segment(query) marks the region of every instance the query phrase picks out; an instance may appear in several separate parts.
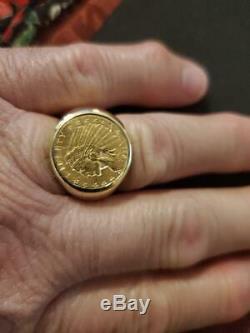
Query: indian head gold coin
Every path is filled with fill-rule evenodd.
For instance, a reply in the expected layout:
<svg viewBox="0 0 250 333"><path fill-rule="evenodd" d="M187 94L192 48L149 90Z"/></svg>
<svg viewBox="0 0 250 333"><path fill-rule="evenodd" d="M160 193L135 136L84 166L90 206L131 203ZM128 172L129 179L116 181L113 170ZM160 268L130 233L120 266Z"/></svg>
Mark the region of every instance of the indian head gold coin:
<svg viewBox="0 0 250 333"><path fill-rule="evenodd" d="M131 164L132 156L132 150L129 138L122 123L112 115L105 111L94 109L84 109L76 111L65 116L58 124L55 131L51 146L50 157L54 173L58 179L67 191L76 196L85 199L101 199L111 194L119 186L126 176Z"/></svg>

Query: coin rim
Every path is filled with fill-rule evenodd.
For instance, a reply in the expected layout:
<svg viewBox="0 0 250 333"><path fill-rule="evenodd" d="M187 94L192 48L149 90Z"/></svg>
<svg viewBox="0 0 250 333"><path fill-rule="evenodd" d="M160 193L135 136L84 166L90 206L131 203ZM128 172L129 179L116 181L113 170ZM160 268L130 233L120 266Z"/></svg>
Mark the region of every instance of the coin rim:
<svg viewBox="0 0 250 333"><path fill-rule="evenodd" d="M53 134L50 145L50 159L53 171L57 178L66 190L77 197L89 199L97 199L105 197L109 195L117 189L123 181L128 173L131 166L132 160L132 147L130 139L128 134L125 128L123 123L116 117L112 114L107 111L99 109L86 109L78 108L67 114L59 121L55 128L55 132ZM75 185L70 182L64 177L59 172L55 162L54 155L54 146L55 140L61 128L68 122L72 119L83 115L97 115L108 119L117 125L123 133L126 139L128 148L128 156L126 166L121 176L113 182L110 183L104 187L96 189L85 188L81 186Z"/></svg>

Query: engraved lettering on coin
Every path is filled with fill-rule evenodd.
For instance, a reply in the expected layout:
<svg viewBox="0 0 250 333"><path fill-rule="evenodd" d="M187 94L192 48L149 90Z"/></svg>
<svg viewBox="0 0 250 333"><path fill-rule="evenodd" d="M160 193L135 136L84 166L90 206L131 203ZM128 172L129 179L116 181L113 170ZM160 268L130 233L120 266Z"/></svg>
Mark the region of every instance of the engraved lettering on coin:
<svg viewBox="0 0 250 333"><path fill-rule="evenodd" d="M81 115L71 119L64 124L58 131L55 139L55 143L53 147L53 157L56 168L61 176L68 182L75 186L90 189L101 189L119 180L122 176L126 169L130 153L128 140L122 128L116 123L110 119L102 116L89 114L87 115Z"/></svg>

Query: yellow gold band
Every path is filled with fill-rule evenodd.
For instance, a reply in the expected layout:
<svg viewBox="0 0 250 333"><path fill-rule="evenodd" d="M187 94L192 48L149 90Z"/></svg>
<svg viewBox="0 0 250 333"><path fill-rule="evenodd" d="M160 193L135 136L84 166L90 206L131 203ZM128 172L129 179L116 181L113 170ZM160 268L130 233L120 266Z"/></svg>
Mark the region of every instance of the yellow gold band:
<svg viewBox="0 0 250 333"><path fill-rule="evenodd" d="M80 109L72 112L63 117L57 125L52 141L50 151L50 157L53 170L57 178L67 191L73 195L83 199L91 199L96 200L106 197L116 190L127 174L132 161L132 147L127 133L122 123L111 114L105 111L97 109Z"/></svg>

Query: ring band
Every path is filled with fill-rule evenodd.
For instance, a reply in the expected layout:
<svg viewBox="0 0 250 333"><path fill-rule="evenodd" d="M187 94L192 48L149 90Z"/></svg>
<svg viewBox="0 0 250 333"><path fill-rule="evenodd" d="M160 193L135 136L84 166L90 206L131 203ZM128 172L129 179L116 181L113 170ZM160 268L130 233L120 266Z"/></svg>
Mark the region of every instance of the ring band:
<svg viewBox="0 0 250 333"><path fill-rule="evenodd" d="M67 191L74 196L84 199L91 199L96 200L106 197L116 190L126 176L131 165L132 157L132 149L129 137L123 125L119 120L109 113L105 111L97 109L80 109L66 115L57 124L51 145L50 156L52 167L56 177Z"/></svg>

